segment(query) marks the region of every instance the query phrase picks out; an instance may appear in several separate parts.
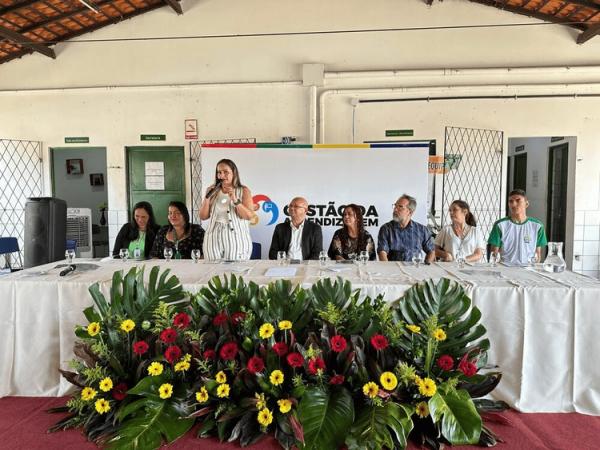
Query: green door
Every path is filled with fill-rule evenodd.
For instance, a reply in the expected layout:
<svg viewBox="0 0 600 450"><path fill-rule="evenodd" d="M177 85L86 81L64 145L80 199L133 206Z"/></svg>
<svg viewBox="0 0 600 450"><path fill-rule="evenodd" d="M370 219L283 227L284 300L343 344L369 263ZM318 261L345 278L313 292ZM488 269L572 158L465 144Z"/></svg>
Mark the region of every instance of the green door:
<svg viewBox="0 0 600 450"><path fill-rule="evenodd" d="M128 168L129 196L129 211L138 201L148 201L153 207L157 223L161 225L167 224L168 204L172 201L180 201L185 203L185 180L184 147L126 147Z"/></svg>

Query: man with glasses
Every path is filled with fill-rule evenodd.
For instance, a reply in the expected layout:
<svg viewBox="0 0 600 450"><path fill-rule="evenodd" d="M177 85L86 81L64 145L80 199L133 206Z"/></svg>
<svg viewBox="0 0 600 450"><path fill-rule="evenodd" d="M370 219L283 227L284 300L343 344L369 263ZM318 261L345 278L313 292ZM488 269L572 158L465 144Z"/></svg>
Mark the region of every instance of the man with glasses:
<svg viewBox="0 0 600 450"><path fill-rule="evenodd" d="M290 218L279 224L275 227L269 252L269 259L273 260L277 258L278 251L283 251L287 252L288 258L292 260L317 260L322 249L322 231L320 226L306 220L308 208L308 204L307 200L301 197L296 197L289 203L288 210Z"/></svg>
<svg viewBox="0 0 600 450"><path fill-rule="evenodd" d="M429 263L433 262L435 258L434 244L430 231L425 225L412 221L412 215L416 209L417 203L415 199L408 195L404 194L398 199L394 205L393 214L393 220L383 225L380 229L378 236L378 256L381 261L411 261L413 257L420 257L423 251L425 254L425 261Z"/></svg>

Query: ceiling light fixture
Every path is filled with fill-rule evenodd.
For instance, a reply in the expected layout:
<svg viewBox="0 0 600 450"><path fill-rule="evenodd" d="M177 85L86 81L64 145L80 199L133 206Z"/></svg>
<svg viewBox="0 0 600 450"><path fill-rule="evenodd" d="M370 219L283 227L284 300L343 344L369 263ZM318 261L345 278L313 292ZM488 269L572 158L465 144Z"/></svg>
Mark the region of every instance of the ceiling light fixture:
<svg viewBox="0 0 600 450"><path fill-rule="evenodd" d="M97 14L100 14L100 11L85 0L79 0L79 2Z"/></svg>

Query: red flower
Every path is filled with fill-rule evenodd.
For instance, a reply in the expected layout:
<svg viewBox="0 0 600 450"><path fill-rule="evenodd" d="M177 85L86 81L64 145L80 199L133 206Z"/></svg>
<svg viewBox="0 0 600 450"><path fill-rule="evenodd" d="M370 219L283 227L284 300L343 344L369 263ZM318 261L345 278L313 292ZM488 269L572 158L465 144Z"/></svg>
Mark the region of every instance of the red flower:
<svg viewBox="0 0 600 450"><path fill-rule="evenodd" d="M228 342L223 345L220 350L219 355L221 359L226 360L234 360L238 352L238 347L236 343L234 342Z"/></svg>
<svg viewBox="0 0 600 450"><path fill-rule="evenodd" d="M286 343L284 342L276 342L272 347L272 348L276 354L280 357L282 357L286 355L288 351L288 347Z"/></svg>
<svg viewBox="0 0 600 450"><path fill-rule="evenodd" d="M347 346L347 342L345 338L343 336L339 335L335 335L330 339L331 349L335 352L339 353L345 350Z"/></svg>
<svg viewBox="0 0 600 450"><path fill-rule="evenodd" d="M384 335L380 334L376 334L371 337L371 338L370 342L374 349L380 351L378 350L383 350L388 347L389 343L387 338Z"/></svg>
<svg viewBox="0 0 600 450"><path fill-rule="evenodd" d="M459 369L465 376L470 377L476 374L477 370L477 368L475 364L471 362L466 360L462 360L459 364Z"/></svg>
<svg viewBox="0 0 600 450"><path fill-rule="evenodd" d="M178 327L182 329L184 329L188 327L190 323L191 319L191 317L187 314L183 312L180 312L174 317L173 324Z"/></svg>
<svg viewBox="0 0 600 450"><path fill-rule="evenodd" d="M304 359L300 353L294 352L287 355L287 361L290 366L296 368L302 367L304 362Z"/></svg>
<svg viewBox="0 0 600 450"><path fill-rule="evenodd" d="M133 352L139 355L142 355L148 351L149 347L149 345L144 341L138 341L134 343L133 344Z"/></svg>
<svg viewBox="0 0 600 450"><path fill-rule="evenodd" d="M332 377L329 382L332 385L340 385L344 382L345 378L343 375L336 375Z"/></svg>
<svg viewBox="0 0 600 450"><path fill-rule="evenodd" d="M250 373L255 374L263 371L265 366L264 367L264 363L263 359L257 356L254 356L249 359L247 364L247 368Z"/></svg>
<svg viewBox="0 0 600 450"><path fill-rule="evenodd" d="M444 354L438 358L437 363L438 367L445 371L449 371L453 369L454 362L452 357L446 354Z"/></svg>
<svg viewBox="0 0 600 450"><path fill-rule="evenodd" d="M309 361L308 368L308 372L313 375L315 375L319 369L324 370L325 368L325 363L323 359L316 357L318 358L313 358Z"/></svg>
<svg viewBox="0 0 600 450"><path fill-rule="evenodd" d="M177 337L177 333L175 329L171 328L167 328L160 333L160 338L164 343L169 344L174 343Z"/></svg>
<svg viewBox="0 0 600 450"><path fill-rule="evenodd" d="M216 354L215 350L211 349L208 349L203 352L203 358L206 360L215 360L216 358Z"/></svg>
<svg viewBox="0 0 600 450"><path fill-rule="evenodd" d="M171 346L166 349L166 350L164 354L165 357L168 362L172 364L180 358L182 353L179 347L177 346Z"/></svg>
<svg viewBox="0 0 600 450"><path fill-rule="evenodd" d="M126 392L128 389L127 384L126 384L122 382L118 384L114 387L112 391L112 395L115 400L120 401L124 399L127 395Z"/></svg>
<svg viewBox="0 0 600 450"><path fill-rule="evenodd" d="M218 313L213 319L213 325L216 326L221 326L225 324L227 322L228 318L226 314L224 313Z"/></svg>
<svg viewBox="0 0 600 450"><path fill-rule="evenodd" d="M246 315L244 312L236 312L232 314L231 319L233 323L237 325L238 324L242 323L245 319Z"/></svg>

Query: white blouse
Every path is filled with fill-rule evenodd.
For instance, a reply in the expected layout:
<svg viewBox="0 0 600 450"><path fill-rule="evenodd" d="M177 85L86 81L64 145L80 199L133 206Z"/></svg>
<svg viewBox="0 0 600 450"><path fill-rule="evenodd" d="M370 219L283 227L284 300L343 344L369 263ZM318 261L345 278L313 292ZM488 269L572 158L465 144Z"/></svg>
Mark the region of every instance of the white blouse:
<svg viewBox="0 0 600 450"><path fill-rule="evenodd" d="M478 247L485 252L486 244L478 227L472 227L465 224L465 232L463 238L458 237L454 232L451 225L445 226L435 238L434 243L445 251L451 253L454 259L460 250L465 258L473 254Z"/></svg>

